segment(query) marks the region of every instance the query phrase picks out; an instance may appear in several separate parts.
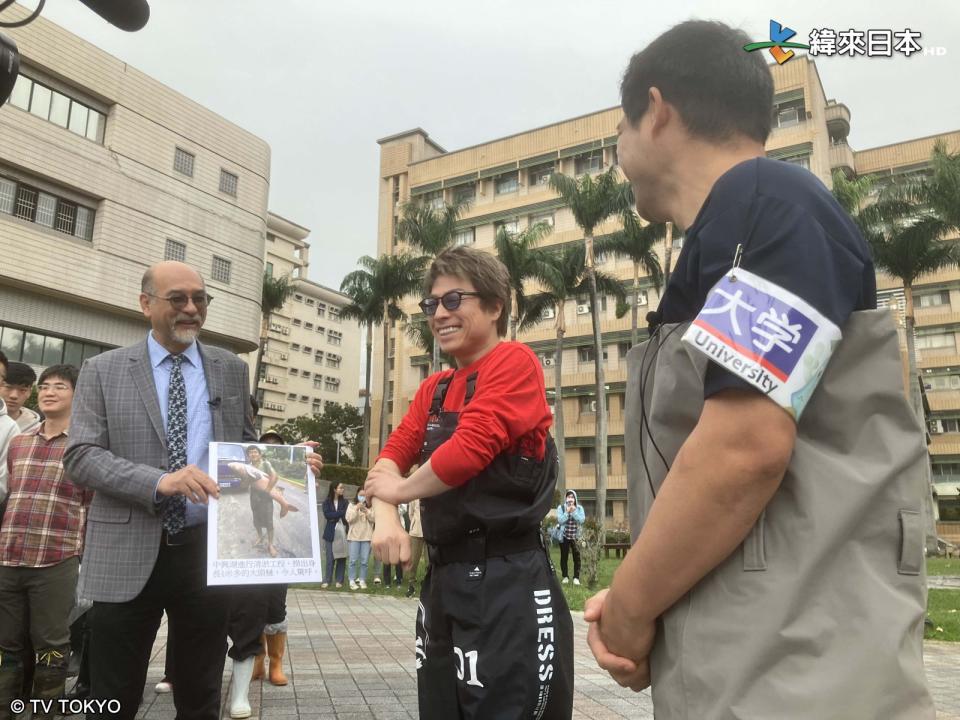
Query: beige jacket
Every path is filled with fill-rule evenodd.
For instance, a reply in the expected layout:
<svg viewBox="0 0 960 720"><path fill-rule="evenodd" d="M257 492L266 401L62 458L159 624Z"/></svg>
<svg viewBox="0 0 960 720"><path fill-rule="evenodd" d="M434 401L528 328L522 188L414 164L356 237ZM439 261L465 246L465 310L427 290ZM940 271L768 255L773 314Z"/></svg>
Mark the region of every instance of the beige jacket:
<svg viewBox="0 0 960 720"><path fill-rule="evenodd" d="M414 500L408 503L409 531L409 536L416 538L422 538L423 536L420 515L420 500Z"/></svg>
<svg viewBox="0 0 960 720"><path fill-rule="evenodd" d="M374 525L374 511L361 503L351 502L346 512L345 519L349 527L348 533L347 537L348 541L363 541L368 542L372 540Z"/></svg>
<svg viewBox="0 0 960 720"><path fill-rule="evenodd" d="M854 312L797 427L795 449L782 483L740 548L698 583L658 620L656 643L650 657L653 703L657 720L867 720L933 720L935 713L923 670L922 643L926 598L922 512L928 465L923 432L904 398L898 336L889 311L871 310ZM635 540L654 501L650 486L658 489L667 473L661 458L671 464L701 415L706 359L680 342L681 333L665 325L657 337L632 349L628 355L625 431L631 524Z"/></svg>

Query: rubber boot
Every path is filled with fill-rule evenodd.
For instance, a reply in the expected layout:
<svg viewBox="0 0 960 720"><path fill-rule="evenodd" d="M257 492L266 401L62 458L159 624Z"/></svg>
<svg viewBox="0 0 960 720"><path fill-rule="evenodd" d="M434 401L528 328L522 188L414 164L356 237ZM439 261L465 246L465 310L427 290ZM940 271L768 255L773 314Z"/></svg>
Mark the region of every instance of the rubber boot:
<svg viewBox="0 0 960 720"><path fill-rule="evenodd" d="M262 680L266 675L265 669L266 643L265 635L261 634L260 643L261 651L256 655L255 660L252 678L252 680Z"/></svg>
<svg viewBox="0 0 960 720"><path fill-rule="evenodd" d="M23 679L23 666L19 654L0 651L0 720L10 720L12 716L10 709L10 703L21 696L21 690Z"/></svg>
<svg viewBox="0 0 960 720"><path fill-rule="evenodd" d="M266 639L269 659L269 680L271 684L278 686L284 686L288 684L288 680L283 671L283 658L286 642L286 632L281 632L271 635L266 635Z"/></svg>
<svg viewBox="0 0 960 720"><path fill-rule="evenodd" d="M62 651L57 649L46 649L37 653L33 685L32 699L51 701L51 708L49 712L38 712L33 715L34 720L53 720L55 714L54 709L58 707L55 702L64 696L69 658L69 647Z"/></svg>
<svg viewBox="0 0 960 720"><path fill-rule="evenodd" d="M237 719L250 717L252 712L248 697L250 683L254 668L255 658L251 657L240 661L233 660L233 671L231 684L230 705L230 717Z"/></svg>

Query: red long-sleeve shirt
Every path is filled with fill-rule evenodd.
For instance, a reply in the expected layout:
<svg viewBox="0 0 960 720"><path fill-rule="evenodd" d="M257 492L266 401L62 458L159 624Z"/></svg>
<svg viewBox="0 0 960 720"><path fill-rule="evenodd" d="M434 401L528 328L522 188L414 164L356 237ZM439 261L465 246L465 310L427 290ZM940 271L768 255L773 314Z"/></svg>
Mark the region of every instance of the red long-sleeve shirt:
<svg viewBox="0 0 960 720"><path fill-rule="evenodd" d="M457 429L431 456L431 465L438 477L447 485L458 486L479 474L497 455L506 450L541 460L544 456L547 432L552 423L552 415L546 400L543 373L539 360L528 346L515 342L501 342L489 353L471 365L455 370L442 409L460 412ZM403 474L418 461L430 407L437 384L442 378L450 376L450 370L432 375L423 382L400 425L393 431L379 457L394 461ZM474 372L478 373L473 397L464 409L466 378Z"/></svg>

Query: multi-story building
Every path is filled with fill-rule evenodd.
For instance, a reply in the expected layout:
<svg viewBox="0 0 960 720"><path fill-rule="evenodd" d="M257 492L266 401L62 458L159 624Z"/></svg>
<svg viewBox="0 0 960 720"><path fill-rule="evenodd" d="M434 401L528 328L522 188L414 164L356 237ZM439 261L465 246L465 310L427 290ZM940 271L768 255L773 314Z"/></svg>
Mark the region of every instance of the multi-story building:
<svg viewBox="0 0 960 720"><path fill-rule="evenodd" d="M436 204L464 200L471 204L460 222L456 242L491 250L497 227L518 230L539 222L551 223L553 231L543 244L556 245L583 240L572 215L546 183L553 171L573 175L601 172L616 164L616 126L622 112L616 107L448 153L420 128L380 139L378 250L382 254L397 251L396 228L400 205L413 199ZM844 104L827 99L814 62L806 57L772 68L775 82L774 127L767 145L768 156L804 166L829 186L834 168L849 173L896 174L920 170L929 157L935 137L857 152L849 147L850 111ZM934 437L933 452L938 473L960 483L960 433L960 404L960 361L956 333L960 331L960 271L954 270L924 279L919 287L918 336L922 369L931 376L930 402L944 435ZM576 488L588 507L594 500L595 451L594 356L589 305L585 297L567 304L561 399L564 404L566 443L564 487ZM630 316L616 319L614 303L601 300L609 421L607 516L614 525L626 522L626 479L623 449L623 414L626 373L625 356L630 344ZM398 326L392 330L387 408L391 428L398 423L427 371L428 359ZM554 322L548 318L536 329L519 335L540 357L545 369L556 363ZM601 269L632 285L632 263L609 258ZM655 308L660 296L646 278L640 308ZM897 302L896 282L887 278L879 278L884 302ZM380 381L384 353L375 342L373 378ZM385 392L377 383L372 394L374 426ZM545 372L548 400L556 401L553 372ZM942 136L954 151L960 149L959 132ZM619 226L613 219L595 230L597 236L614 231ZM417 319L416 299L409 298L405 309ZM679 236L672 247L680 248Z"/></svg>
<svg viewBox="0 0 960 720"><path fill-rule="evenodd" d="M355 403L359 384L360 332L356 321L340 319L340 310L351 301L341 293L306 279L309 257L308 230L271 212L268 217L265 272L274 277L289 276L294 286L294 292L283 307L266 319L266 338L257 393L261 405L260 424L265 429L302 415L322 413L325 403Z"/></svg>
<svg viewBox="0 0 960 720"><path fill-rule="evenodd" d="M6 31L16 40L22 55L21 73L8 103L0 108L0 311L0 347L9 357L39 366L62 362L76 363L107 348L129 344L145 338L147 329L138 306L141 277L147 267L166 258L185 261L202 271L213 298L203 335L205 340L243 353L257 348L271 152L266 142L42 17L24 27ZM27 11L16 5L4 12L5 21L24 16Z"/></svg>

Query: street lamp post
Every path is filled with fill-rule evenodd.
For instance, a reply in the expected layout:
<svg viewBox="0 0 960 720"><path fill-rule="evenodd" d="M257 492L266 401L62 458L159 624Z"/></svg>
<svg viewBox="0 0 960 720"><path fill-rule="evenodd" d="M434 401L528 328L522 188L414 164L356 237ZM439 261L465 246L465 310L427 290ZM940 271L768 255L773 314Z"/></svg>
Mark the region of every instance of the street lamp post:
<svg viewBox="0 0 960 720"><path fill-rule="evenodd" d="M336 457L335 464L339 465L341 444L345 442L344 436L348 432L360 429L364 426L360 425L358 426L350 427L339 433L334 436L337 444Z"/></svg>

